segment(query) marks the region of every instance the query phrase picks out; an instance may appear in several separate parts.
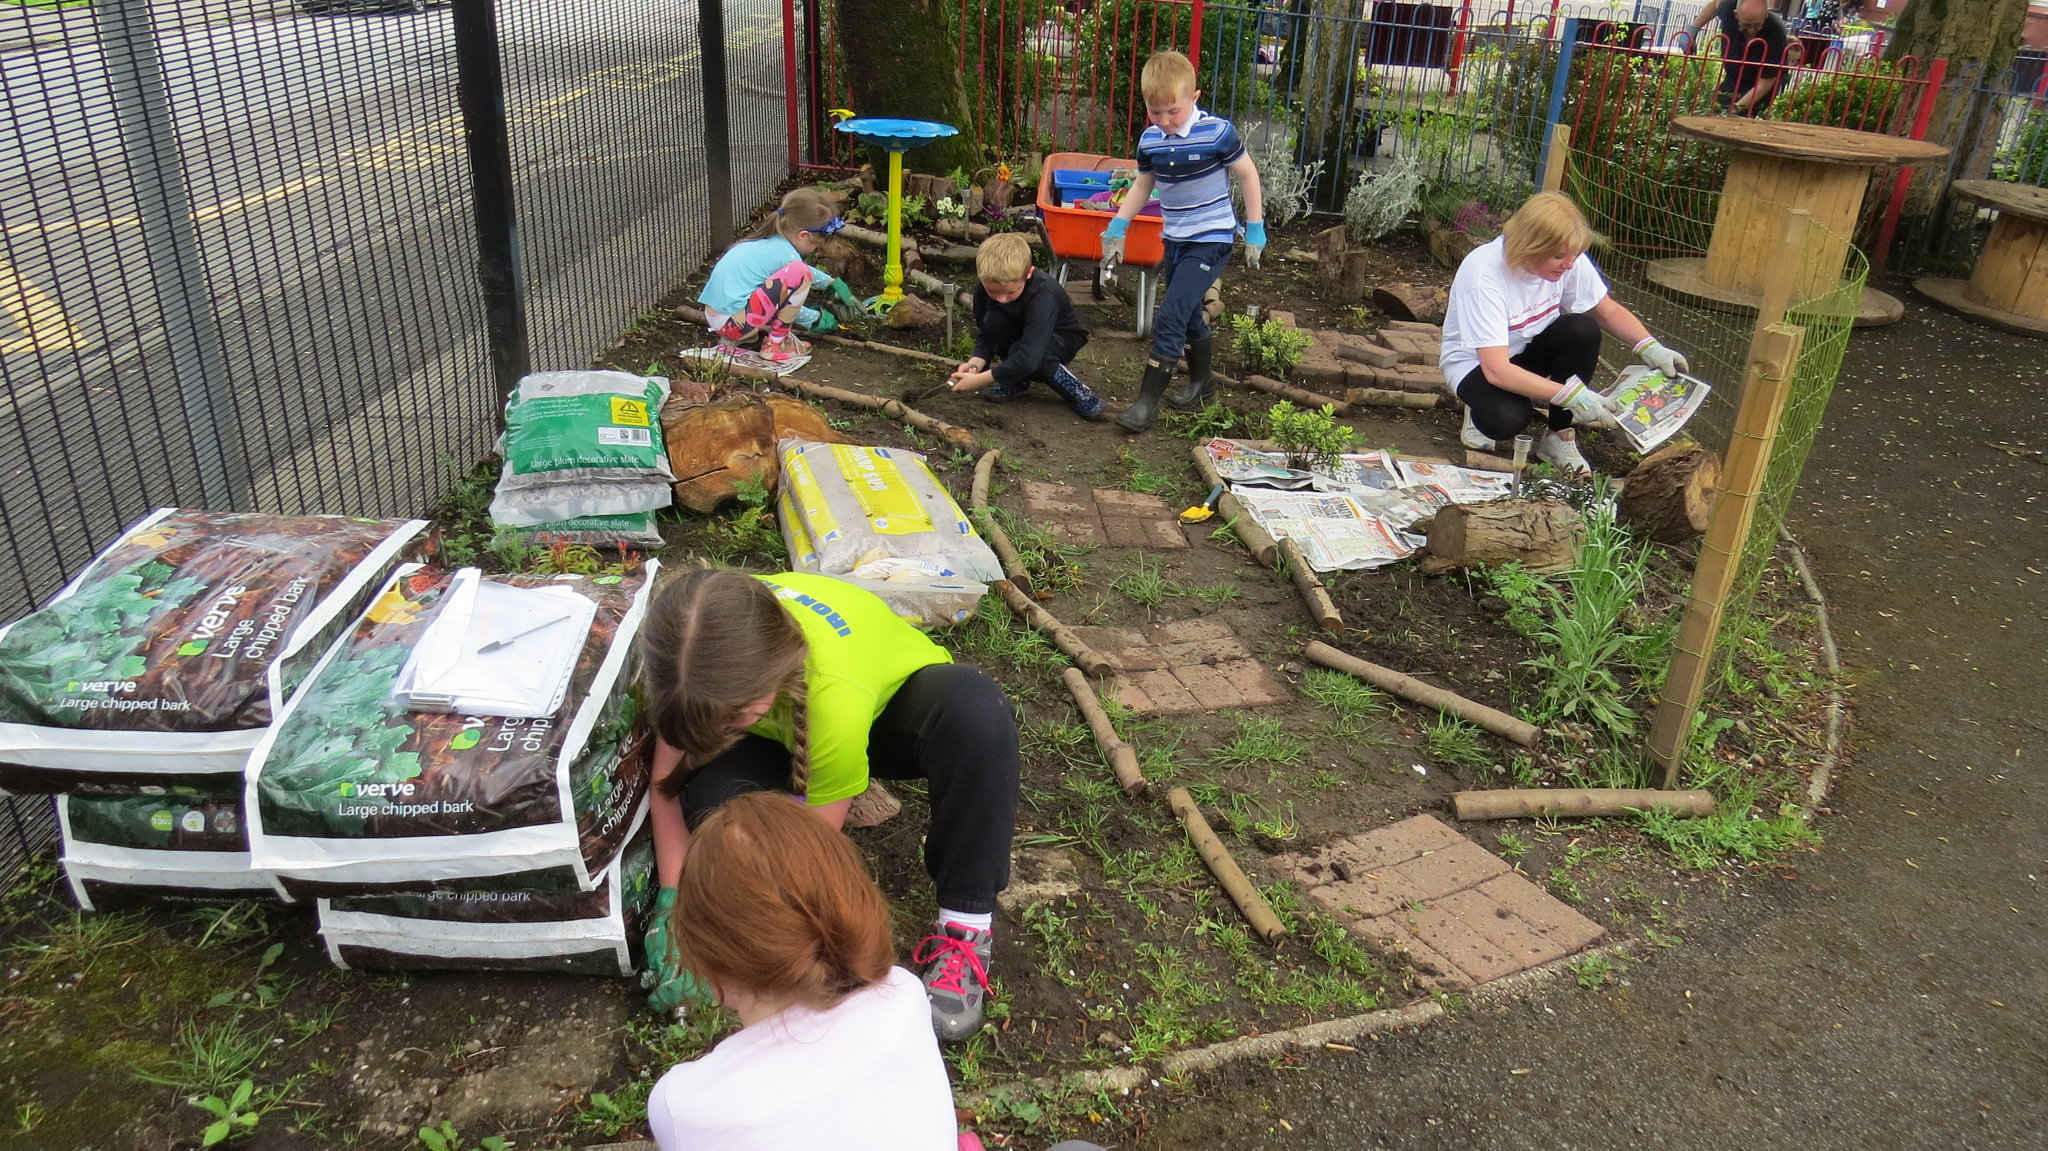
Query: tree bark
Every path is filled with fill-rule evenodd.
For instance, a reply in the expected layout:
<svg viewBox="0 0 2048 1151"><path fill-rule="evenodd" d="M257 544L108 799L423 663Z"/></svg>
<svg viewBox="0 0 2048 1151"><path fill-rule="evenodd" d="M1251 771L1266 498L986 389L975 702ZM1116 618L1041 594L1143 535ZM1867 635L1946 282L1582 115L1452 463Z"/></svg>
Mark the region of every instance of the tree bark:
<svg viewBox="0 0 2048 1151"><path fill-rule="evenodd" d="M1719 455L1687 440L1665 446L1642 460L1627 478L1617 504L1618 517L1657 542L1676 545L1704 534L1718 485L1721 462Z"/></svg>
<svg viewBox="0 0 2048 1151"><path fill-rule="evenodd" d="M1313 204L1340 204L1346 191L1347 158L1361 28L1354 0L1314 0L1308 5L1310 18L1297 23L1293 42L1298 48L1306 40L1298 97L1305 111L1295 161L1304 167L1320 161L1321 166L1312 195Z"/></svg>
<svg viewBox="0 0 2048 1151"><path fill-rule="evenodd" d="M846 76L854 110L862 117L894 117L938 121L959 128L959 135L914 147L904 154L904 165L925 172L944 173L957 166L971 172L981 166L982 149L977 121L960 64L958 30L954 25L956 9L940 0L839 0L836 21L844 59L850 63ZM885 171L886 154L872 156L878 172Z"/></svg>
<svg viewBox="0 0 2048 1151"><path fill-rule="evenodd" d="M1428 552L1421 569L1430 574L1517 562L1536 572L1564 571L1575 563L1584 532L1583 520L1568 504L1558 500L1507 499L1468 505L1448 505L1437 512L1428 530Z"/></svg>
<svg viewBox="0 0 2048 1151"><path fill-rule="evenodd" d="M2014 59L2028 7L2028 0L1914 0L1900 16L1884 57L1893 64L1909 56L1923 64L1938 57L1949 60L1948 83L1953 86L1958 79L1973 78L1976 86L1989 88ZM1930 138L1950 146L1957 153L1953 173L1956 178L1980 178L1987 175L2002 122L2006 101L1982 100L1966 88L1946 86L1937 96L1930 123ZM1917 216L1929 213L1945 182L1942 164L1917 170L1906 213Z"/></svg>

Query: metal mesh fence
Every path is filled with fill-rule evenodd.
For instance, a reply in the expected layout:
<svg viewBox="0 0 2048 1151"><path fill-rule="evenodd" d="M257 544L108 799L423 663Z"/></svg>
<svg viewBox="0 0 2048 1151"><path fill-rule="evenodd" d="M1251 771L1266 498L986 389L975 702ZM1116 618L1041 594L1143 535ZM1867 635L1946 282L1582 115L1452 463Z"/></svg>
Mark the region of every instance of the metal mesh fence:
<svg viewBox="0 0 2048 1151"><path fill-rule="evenodd" d="M418 514L492 445L496 403L458 69L460 18L444 3L419 11L405 0L97 0L87 7L0 7L0 399L0 619L14 619L52 592L127 523L161 505L374 515ZM704 97L695 5L625 0L599 7L562 0L464 0L464 13L496 15L503 86L491 95L507 120L533 365L583 366L724 238L708 235ZM778 0L732 0L725 6L734 203L744 209L766 196L786 172L781 17ZM49 803L38 798L0 805L0 875L49 838Z"/></svg>

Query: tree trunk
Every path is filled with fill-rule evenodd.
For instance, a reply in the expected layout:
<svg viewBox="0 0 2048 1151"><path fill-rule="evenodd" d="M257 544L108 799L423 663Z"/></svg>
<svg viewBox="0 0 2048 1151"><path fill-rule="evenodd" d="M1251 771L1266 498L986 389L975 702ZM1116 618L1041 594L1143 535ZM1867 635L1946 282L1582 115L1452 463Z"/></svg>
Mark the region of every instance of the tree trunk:
<svg viewBox="0 0 2048 1151"><path fill-rule="evenodd" d="M1438 510L1428 530L1427 554L1421 568L1428 574L1517 562L1536 572L1565 571L1575 563L1584 533L1583 521L1569 505L1559 500L1509 499L1469 505L1450 505Z"/></svg>
<svg viewBox="0 0 2048 1151"><path fill-rule="evenodd" d="M1297 161L1303 168L1320 161L1321 166L1311 197L1312 204L1341 204L1346 191L1347 160L1361 26L1354 18L1357 6L1350 0L1313 0L1308 18L1297 23L1294 43L1301 48L1301 82L1297 94L1305 113L1296 152Z"/></svg>
<svg viewBox="0 0 2048 1151"><path fill-rule="evenodd" d="M1617 503L1618 517L1659 543L1678 544L1704 534L1717 488L1721 462L1717 454L1687 440L1665 446L1642 460L1627 478Z"/></svg>
<svg viewBox="0 0 2048 1151"><path fill-rule="evenodd" d="M2028 7L2028 0L1915 0L1902 13L1886 49L1885 60L1896 63L1909 55L1924 64L1936 58L1947 58L1949 85L1961 79L1975 80L1971 86L1990 87L2014 59ZM1982 100L1966 88L1948 86L1938 94L1929 123L1929 138L1950 146L1956 154L1955 177L1980 178L1988 172L2006 101ZM1906 213L1917 216L1929 213L1944 185L1945 165L1933 165L1917 170Z"/></svg>
<svg viewBox="0 0 2048 1151"><path fill-rule="evenodd" d="M937 121L957 127L961 134L910 149L904 156L905 165L926 172L944 173L957 166L971 173L981 166L981 145L974 108L969 99L960 62L958 30L953 26L952 8L940 0L838 0L837 23L853 108L862 117L894 117ZM872 156L878 172L885 172L886 154Z"/></svg>

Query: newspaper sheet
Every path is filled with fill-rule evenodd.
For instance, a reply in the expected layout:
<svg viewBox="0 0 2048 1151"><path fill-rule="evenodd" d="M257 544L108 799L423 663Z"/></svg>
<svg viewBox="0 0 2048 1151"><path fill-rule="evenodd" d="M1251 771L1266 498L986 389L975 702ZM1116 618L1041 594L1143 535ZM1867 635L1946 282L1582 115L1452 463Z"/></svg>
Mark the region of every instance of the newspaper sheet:
<svg viewBox="0 0 2048 1151"><path fill-rule="evenodd" d="M1673 379L1640 364L1621 370L1614 389L1606 395L1622 408L1617 417L1620 431L1638 453L1647 454L1674 436L1701 406L1712 389L1705 381L1683 373Z"/></svg>
<svg viewBox="0 0 2048 1151"><path fill-rule="evenodd" d="M1344 493L1285 492L1242 487L1235 492L1245 511L1274 537L1294 540L1312 569L1320 571L1368 569L1406 558L1425 542L1420 538L1401 531Z"/></svg>
<svg viewBox="0 0 2048 1151"><path fill-rule="evenodd" d="M1284 453L1257 450L1234 440L1215 438L1205 445L1221 479L1232 485L1245 484L1288 489L1297 489L1309 486L1314 478L1311 473L1289 467Z"/></svg>

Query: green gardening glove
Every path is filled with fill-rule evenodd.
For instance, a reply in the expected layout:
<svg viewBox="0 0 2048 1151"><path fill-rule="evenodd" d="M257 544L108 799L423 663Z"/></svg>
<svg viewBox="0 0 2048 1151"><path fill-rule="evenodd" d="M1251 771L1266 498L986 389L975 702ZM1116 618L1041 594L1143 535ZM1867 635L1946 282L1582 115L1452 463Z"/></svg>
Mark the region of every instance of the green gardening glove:
<svg viewBox="0 0 2048 1151"><path fill-rule="evenodd" d="M649 989L648 1004L656 1013L665 1016L690 1006L707 1006L713 1001L711 996L694 974L679 967L669 932L677 896L676 887L661 887L648 920L643 940L643 952L646 968L641 975L642 987Z"/></svg>
<svg viewBox="0 0 2048 1151"><path fill-rule="evenodd" d="M840 326L838 319L831 310L822 308L817 310L817 320L809 326L813 332L832 332L838 330Z"/></svg>
<svg viewBox="0 0 2048 1151"><path fill-rule="evenodd" d="M857 309L861 306L853 291L843 278L833 278L827 287L846 306Z"/></svg>

